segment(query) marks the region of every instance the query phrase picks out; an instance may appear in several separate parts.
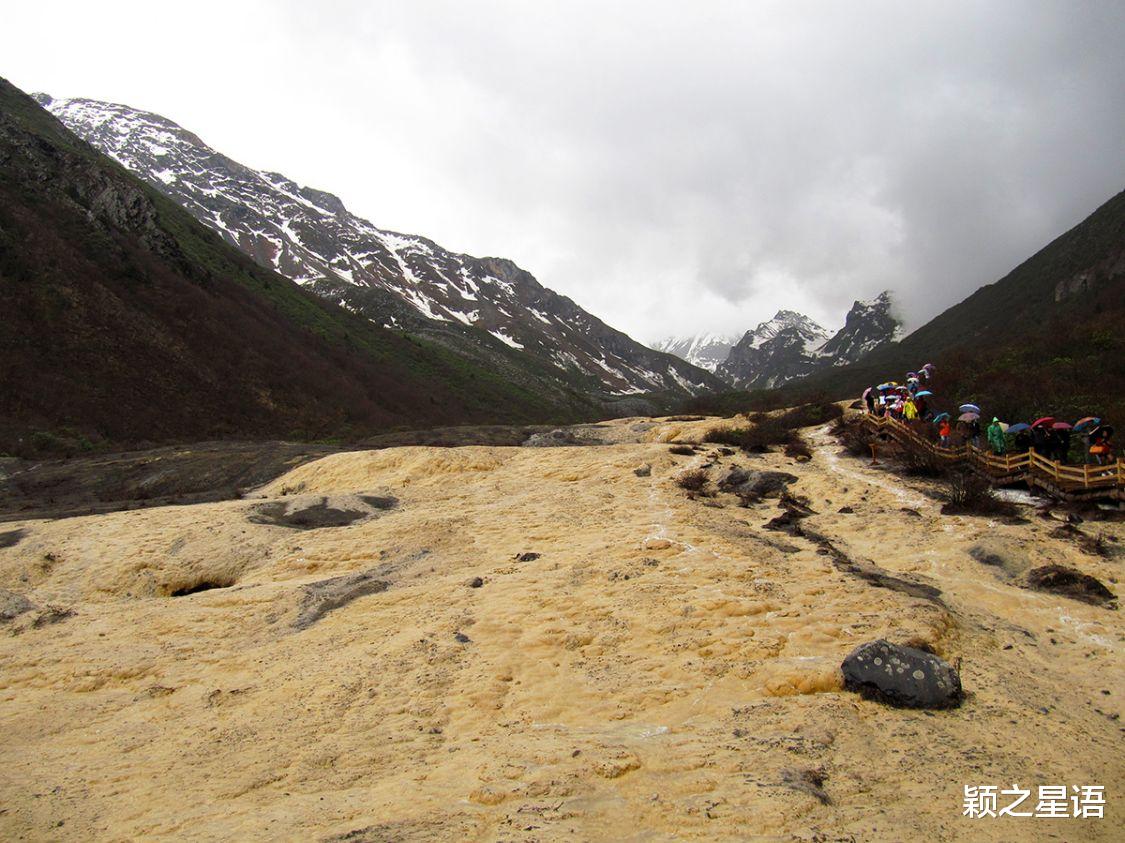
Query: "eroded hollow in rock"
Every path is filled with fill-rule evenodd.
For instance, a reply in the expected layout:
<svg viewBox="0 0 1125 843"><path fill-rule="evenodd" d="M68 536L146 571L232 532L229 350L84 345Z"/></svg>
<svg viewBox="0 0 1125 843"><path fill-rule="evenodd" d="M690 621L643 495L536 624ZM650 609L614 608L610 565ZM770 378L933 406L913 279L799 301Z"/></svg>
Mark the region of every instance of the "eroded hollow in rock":
<svg viewBox="0 0 1125 843"><path fill-rule="evenodd" d="M169 592L169 596L174 597L180 597L216 589L228 588L236 584L236 580L228 577L209 577L175 588Z"/></svg>

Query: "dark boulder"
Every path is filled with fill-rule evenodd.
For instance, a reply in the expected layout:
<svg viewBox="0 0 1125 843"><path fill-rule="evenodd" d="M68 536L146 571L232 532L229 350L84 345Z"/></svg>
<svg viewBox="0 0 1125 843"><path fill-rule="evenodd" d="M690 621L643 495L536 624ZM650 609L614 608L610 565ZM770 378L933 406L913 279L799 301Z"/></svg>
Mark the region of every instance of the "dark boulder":
<svg viewBox="0 0 1125 843"><path fill-rule="evenodd" d="M15 546L25 536L26 531L22 529L18 529L8 531L0 532L0 548L6 548Z"/></svg>
<svg viewBox="0 0 1125 843"><path fill-rule="evenodd" d="M1036 568L1030 571L1027 578L1029 587L1038 590L1051 592L1092 604L1110 606L1116 602L1116 595L1100 581L1094 577L1067 566L1053 564Z"/></svg>
<svg viewBox="0 0 1125 843"><path fill-rule="evenodd" d="M732 467L724 477L720 479L718 486L721 491L733 493L741 496L761 498L779 496L786 491L789 485L797 481L797 477L786 472L770 471L750 471L737 467Z"/></svg>
<svg viewBox="0 0 1125 843"><path fill-rule="evenodd" d="M0 622L8 622L23 614L36 608L35 604L20 594L4 589L0 589Z"/></svg>
<svg viewBox="0 0 1125 843"><path fill-rule="evenodd" d="M861 645L848 656L842 664L845 688L859 693L866 698L876 700L896 707L941 709L959 706L962 698L962 689L959 675L956 669L935 655L918 649L896 645L881 639Z"/></svg>

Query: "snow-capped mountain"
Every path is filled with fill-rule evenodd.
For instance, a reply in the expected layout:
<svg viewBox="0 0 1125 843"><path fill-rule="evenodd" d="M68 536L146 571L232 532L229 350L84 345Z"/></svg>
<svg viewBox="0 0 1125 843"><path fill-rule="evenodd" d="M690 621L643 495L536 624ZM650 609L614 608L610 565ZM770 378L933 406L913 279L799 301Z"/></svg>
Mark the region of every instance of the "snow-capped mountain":
<svg viewBox="0 0 1125 843"><path fill-rule="evenodd" d="M382 230L349 212L336 195L299 185L279 173L253 170L215 151L195 135L164 117L124 106L85 99L57 99L38 93L36 99L76 134L164 193L253 259L384 326L430 335L479 357L482 344L504 352L500 345L537 357L560 377L598 386L599 390L620 396L664 389L693 393L722 385L711 375L677 357L645 347L583 310L568 298L540 285L532 275L503 258L478 258L449 251L423 237Z"/></svg>
<svg viewBox="0 0 1125 843"><path fill-rule="evenodd" d="M888 291L869 301L856 301L848 312L844 327L832 334L806 316L789 310L781 310L770 320L749 331L734 345L726 359L715 371L718 376L739 388L771 388L808 375L818 369L852 363L875 348L898 338L901 324L893 314L893 301Z"/></svg>
<svg viewBox="0 0 1125 843"><path fill-rule="evenodd" d="M817 350L831 337L826 330L808 317L790 310L781 310L772 318L746 333L731 350L727 358L717 369L717 374L736 387L745 388L771 388L808 374L819 366Z"/></svg>
<svg viewBox="0 0 1125 843"><path fill-rule="evenodd" d="M739 341L739 336L705 333L691 336L670 337L653 344L656 350L672 354L707 371L714 372L727 358L731 349Z"/></svg>
<svg viewBox="0 0 1125 843"><path fill-rule="evenodd" d="M885 291L871 301L856 301L847 314L845 324L835 335L818 350L820 356L829 360L831 365L836 366L854 362L875 348L899 338L901 333L901 322L893 315L893 303L890 291Z"/></svg>

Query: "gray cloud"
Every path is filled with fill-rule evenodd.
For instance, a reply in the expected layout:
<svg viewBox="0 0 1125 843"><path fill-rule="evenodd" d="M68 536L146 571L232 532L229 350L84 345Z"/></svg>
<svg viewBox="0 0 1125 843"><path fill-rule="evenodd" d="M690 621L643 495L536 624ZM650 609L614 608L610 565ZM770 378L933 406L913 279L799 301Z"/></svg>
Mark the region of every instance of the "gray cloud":
<svg viewBox="0 0 1125 843"><path fill-rule="evenodd" d="M704 329L743 330L784 305L836 324L852 300L892 286L915 325L1001 275L1125 186L1125 50L1125 5L1106 3L560 3L488 2L193 4L191 13L97 3L65 23L48 20L50 9L16 12L24 26L6 26L6 73L24 87L111 99L162 112L248 165L274 169L335 193L378 225L425 234L456 250L512 257L549 285L642 339Z"/></svg>

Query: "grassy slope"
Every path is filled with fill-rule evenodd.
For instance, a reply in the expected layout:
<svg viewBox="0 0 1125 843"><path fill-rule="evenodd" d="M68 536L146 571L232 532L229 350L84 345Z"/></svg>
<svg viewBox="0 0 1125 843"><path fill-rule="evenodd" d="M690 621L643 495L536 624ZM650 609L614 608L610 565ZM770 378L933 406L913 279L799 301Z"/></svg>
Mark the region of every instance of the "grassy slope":
<svg viewBox="0 0 1125 843"><path fill-rule="evenodd" d="M950 404L973 400L1005 418L1015 419L1050 413L1064 418L1093 414L1125 419L1125 330L1125 194L1114 196L1084 221L1052 242L1000 280L980 289L897 343L876 350L856 364L816 374L807 379L774 391L732 392L690 403L694 409L711 408L729 410L787 405L817 397L839 399L858 396L865 387L889 378L901 380L904 372L931 361L939 368L935 391ZM1089 288L1056 302L1056 286L1086 274Z"/></svg>
<svg viewBox="0 0 1125 843"><path fill-rule="evenodd" d="M562 421L588 417L596 412L588 398L555 389L552 399L422 339L378 328L250 261L170 201L79 140L23 93L0 79L0 288L6 317L0 325L0 387L8 398L0 410L0 439L8 449L34 429L74 428L84 434L121 442L229 435L361 435L393 427L474 422Z"/></svg>

